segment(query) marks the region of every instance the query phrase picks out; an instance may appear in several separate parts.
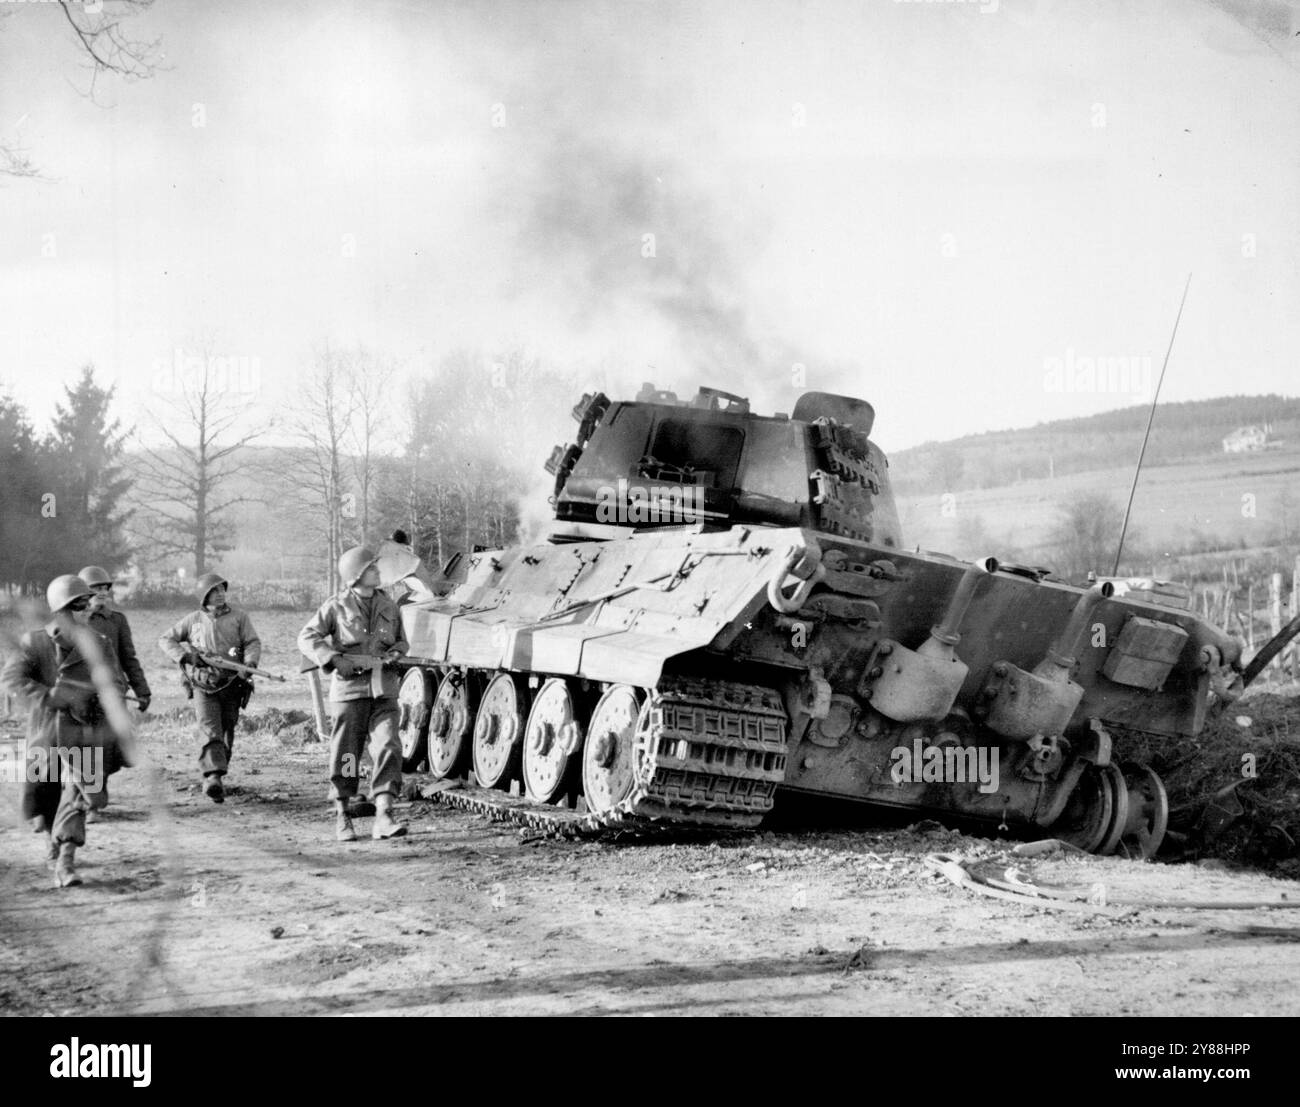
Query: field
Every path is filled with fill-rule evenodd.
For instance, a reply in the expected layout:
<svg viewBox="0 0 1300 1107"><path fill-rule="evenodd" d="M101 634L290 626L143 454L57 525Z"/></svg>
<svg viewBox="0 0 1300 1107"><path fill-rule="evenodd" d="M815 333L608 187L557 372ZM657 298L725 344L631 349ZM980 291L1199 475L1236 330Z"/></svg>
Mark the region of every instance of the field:
<svg viewBox="0 0 1300 1107"><path fill-rule="evenodd" d="M1144 468L1132 510L1133 543L1156 562L1170 552L1182 552L1197 535L1219 537L1226 548L1255 548L1276 541L1280 534L1289 533L1293 542L1300 537L1300 444L1288 444L1255 454L1210 454L1195 462ZM1074 493L1103 491L1122 507L1132 482L1134 458L1123 457L1114 469L1051 479L1026 480L1003 487L958 492L945 502L943 489L936 488L930 495L899 498L904 544L966 556L1001 555L1006 547L1051 566L1051 551L1044 545L1059 516L1059 505ZM964 549L963 532L977 518L995 546L990 549ZM1109 564L1097 569L1109 573Z"/></svg>
<svg viewBox="0 0 1300 1107"><path fill-rule="evenodd" d="M1173 901L1295 900L1296 883L1211 862L1196 867L1065 856L1013 858L1009 843L972 838L927 822L900 827L779 823L758 835L695 836L653 844L552 841L419 799L415 776L401 810L412 833L391 842L335 843L326 799L325 750L304 720L310 705L302 679L257 694L238 738L226 804L214 806L197 791L196 750L187 704L165 660L153 660L153 639L179 612L138 612L131 616L158 698L138 731L150 762L113 777L113 800L80 855L85 886L57 891L41 858L40 841L17 824L9 785L0 837L0 1011L12 1014L869 1014L1300 1015L1300 922L1291 911L1177 908ZM1111 906L1071 912L981 898L939 876L925 861L936 852L1012 863L1043 881L1105 890ZM252 612L272 671L296 670L293 639L306 613ZM1114 906L1135 896L1159 903L1149 908Z"/></svg>

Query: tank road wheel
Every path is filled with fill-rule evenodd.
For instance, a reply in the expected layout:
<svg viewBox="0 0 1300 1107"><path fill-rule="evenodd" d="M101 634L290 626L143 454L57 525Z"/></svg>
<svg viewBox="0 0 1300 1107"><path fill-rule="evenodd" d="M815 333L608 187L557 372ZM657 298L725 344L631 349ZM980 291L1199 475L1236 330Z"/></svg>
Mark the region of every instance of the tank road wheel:
<svg viewBox="0 0 1300 1107"><path fill-rule="evenodd" d="M411 669L404 677L399 690L399 731L402 753L402 768L405 773L414 772L425 758L431 708L436 690L436 677L430 670Z"/></svg>
<svg viewBox="0 0 1300 1107"><path fill-rule="evenodd" d="M551 678L544 683L533 702L526 727L523 750L523 777L528 797L540 803L552 803L559 797L570 774L569 769L583 741L584 729L576 717L573 697L567 682L560 678Z"/></svg>
<svg viewBox="0 0 1300 1107"><path fill-rule="evenodd" d="M637 738L643 714L648 718L648 711L643 708L644 693L629 685L615 685L606 691L599 701L592 715L582 756L582 778L585 797L590 810L598 814L612 810L633 791L636 781L637 759Z"/></svg>
<svg viewBox="0 0 1300 1107"><path fill-rule="evenodd" d="M473 738L473 768L479 784L485 788L506 787L517 766L527 709L526 694L518 677L509 673L498 673L487 686L478 709Z"/></svg>
<svg viewBox="0 0 1300 1107"><path fill-rule="evenodd" d="M1166 791L1158 775L1150 767L1126 762L1121 768L1128 792L1128 815L1118 849L1119 854L1127 857L1147 860L1154 857L1162 844L1168 825L1169 808Z"/></svg>
<svg viewBox="0 0 1300 1107"><path fill-rule="evenodd" d="M1114 807L1113 791L1105 772L1094 765L1088 765L1071 793L1064 810L1051 828L1055 836L1087 852L1094 852L1102 843L1111 824Z"/></svg>
<svg viewBox="0 0 1300 1107"><path fill-rule="evenodd" d="M1124 833L1129 816L1129 798L1128 787L1123 774L1118 766L1112 762L1102 770L1107 782L1112 801L1112 814L1102 841L1094 851L1099 855L1108 855L1115 852Z"/></svg>
<svg viewBox="0 0 1300 1107"><path fill-rule="evenodd" d="M434 697L428 730L427 755L430 771L438 780L458 775L464 771L468 758L473 721L478 698L474 681L458 670L453 670L443 678Z"/></svg>

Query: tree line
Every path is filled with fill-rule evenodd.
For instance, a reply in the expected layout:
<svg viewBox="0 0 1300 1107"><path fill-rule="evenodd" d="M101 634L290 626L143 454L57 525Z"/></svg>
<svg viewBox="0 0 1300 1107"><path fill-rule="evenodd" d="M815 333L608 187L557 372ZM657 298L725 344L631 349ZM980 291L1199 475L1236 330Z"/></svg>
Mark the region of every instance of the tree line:
<svg viewBox="0 0 1300 1107"><path fill-rule="evenodd" d="M516 542L522 525L547 513L548 480L540 468L549 448L568 432L566 413L587 383L513 349L496 356L454 350L423 372L403 375L392 360L361 347L324 346L316 350L288 400L275 413L260 387L239 381L205 350L155 386L156 400L127 428L114 415L115 388L101 385L88 365L57 406L48 434L38 436L27 413L15 399L0 394L0 451L8 478L0 489L0 579L10 589L37 591L53 576L94 562L117 574L132 566L149 588L183 591L200 574L238 557L246 583L290 576L320 592L339 587L334 566L342 550L359 543L374 544L400 528L427 563L439 566L456 553Z"/></svg>
<svg viewBox="0 0 1300 1107"><path fill-rule="evenodd" d="M9 589L40 590L52 576L95 562L115 571L127 563L131 550L125 529L130 513L123 500L132 482L124 474L122 456L126 434L111 413L114 389L97 385L92 368L87 365L56 406L50 430L43 437L36 434L25 409L14 398L0 393L0 456L5 479L0 482L0 580Z"/></svg>

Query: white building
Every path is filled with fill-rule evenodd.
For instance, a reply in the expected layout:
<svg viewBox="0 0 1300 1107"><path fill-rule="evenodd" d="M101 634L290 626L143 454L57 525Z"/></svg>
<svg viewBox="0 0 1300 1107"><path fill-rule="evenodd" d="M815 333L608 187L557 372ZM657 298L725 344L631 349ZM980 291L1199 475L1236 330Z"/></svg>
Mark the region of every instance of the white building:
<svg viewBox="0 0 1300 1107"><path fill-rule="evenodd" d="M1223 439L1223 449L1225 453L1233 453L1254 451L1264 449L1268 440L1268 428L1254 425L1239 428Z"/></svg>

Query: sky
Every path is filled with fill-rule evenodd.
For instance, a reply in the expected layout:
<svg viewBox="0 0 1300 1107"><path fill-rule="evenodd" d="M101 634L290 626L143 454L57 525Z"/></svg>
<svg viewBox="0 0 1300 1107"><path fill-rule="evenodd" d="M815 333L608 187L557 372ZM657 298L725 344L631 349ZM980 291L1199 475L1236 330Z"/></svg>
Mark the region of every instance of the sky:
<svg viewBox="0 0 1300 1107"><path fill-rule="evenodd" d="M1187 275L1193 276L1162 399L1300 391L1300 6L1279 0L1099 0L1082 5L1035 0L660 3L161 0L131 22L134 35L162 39L163 68L147 81L99 80L91 100L77 50L56 4L0 2L0 143L25 148L43 179L0 179L0 383L44 426L63 387L89 362L116 391L125 421L156 405L186 357L219 357L262 412L291 406L295 381L325 344L361 344L418 375L454 349L477 351L485 367L462 387L489 387L491 362L509 347L583 374L618 398L649 382L691 394L700 384L750 396L759 411L788 411L804 387L862 396L877 408L875 439L886 449L1149 402Z"/></svg>

